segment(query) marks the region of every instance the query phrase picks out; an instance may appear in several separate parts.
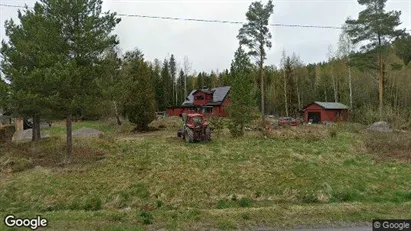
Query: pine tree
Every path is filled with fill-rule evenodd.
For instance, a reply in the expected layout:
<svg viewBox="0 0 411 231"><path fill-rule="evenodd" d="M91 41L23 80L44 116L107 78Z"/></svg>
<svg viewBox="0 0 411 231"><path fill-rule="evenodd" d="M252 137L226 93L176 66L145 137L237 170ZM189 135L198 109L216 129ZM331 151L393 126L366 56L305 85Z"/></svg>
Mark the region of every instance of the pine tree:
<svg viewBox="0 0 411 231"><path fill-rule="evenodd" d="M45 9L45 15L48 21L58 25L56 28L59 32L58 41L64 41L61 45L62 52L56 53L62 56L53 60L54 64L52 72L54 82L48 86L48 90L55 98L53 102L53 112L63 115L66 119L67 149L66 157L68 162L71 162L72 150L72 117L74 112L84 109L94 101L102 97L102 90L99 84L99 70L101 67L101 58L105 51L114 47L118 44L117 36L112 34L115 27L121 20L117 18L115 13L107 12L102 12L102 0L79 0L75 1L57 0L42 0L41 3ZM56 42L51 42L51 44L56 44Z"/></svg>
<svg viewBox="0 0 411 231"><path fill-rule="evenodd" d="M364 52L367 52L371 50L375 50L378 58L378 68L379 72L378 79L379 107L380 119L382 119L383 101L383 82L384 84L383 69L384 64L383 57L383 49L389 41L404 34L404 30L394 29L401 24L400 19L401 11L392 11L386 12L385 8L387 0L358 0L358 3L366 7L367 8L359 13L358 20L348 18L346 21L347 33L352 38L352 42L355 44L366 42L366 44L361 47Z"/></svg>
<svg viewBox="0 0 411 231"><path fill-rule="evenodd" d="M24 12L18 11L18 18L21 24L15 24L13 20L6 21L5 25L6 29L6 35L9 39L9 42L2 41L1 53L3 58L1 65L6 78L10 83L10 107L16 117L33 117L33 125L32 140L36 141L40 139L40 117L51 116L50 106L55 99L50 91L50 87L55 82L52 69L54 62L62 57L61 52L63 47L63 41L60 36L60 33L57 22L50 21L46 14L46 7L42 4L36 3L33 10L25 9Z"/></svg>
<svg viewBox="0 0 411 231"><path fill-rule="evenodd" d="M265 114L264 107L265 103L264 90L264 78L263 73L264 61L266 58L266 48L271 48L271 41L272 36L269 30L268 23L269 19L273 12L273 7L272 0L269 0L265 6L260 2L254 2L250 5L247 13L246 14L247 20L248 22L242 26L237 37L241 43L249 48L249 54L257 58L257 64L259 68L258 70L260 82L261 102L261 106L262 120L265 124Z"/></svg>
<svg viewBox="0 0 411 231"><path fill-rule="evenodd" d="M252 66L247 55L244 50L240 46L235 53L234 60L232 61L231 68L232 87L230 93L231 106L229 107L229 111L231 119L231 123L229 127L231 134L235 137L244 135L244 128L247 124L251 122L254 110L253 82L251 75L251 70Z"/></svg>

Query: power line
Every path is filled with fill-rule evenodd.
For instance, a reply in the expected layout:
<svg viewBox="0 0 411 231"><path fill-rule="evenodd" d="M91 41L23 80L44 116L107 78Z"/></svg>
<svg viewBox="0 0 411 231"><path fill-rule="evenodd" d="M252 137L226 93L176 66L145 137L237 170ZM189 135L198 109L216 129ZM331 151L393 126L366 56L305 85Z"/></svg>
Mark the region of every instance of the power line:
<svg viewBox="0 0 411 231"><path fill-rule="evenodd" d="M245 22L238 21L220 20L201 19L191 18L172 17L164 16L154 16L135 14L130 14L118 13L117 15L120 17L134 17L141 18L160 19L164 20L185 21L190 21L201 22L212 23L233 24L245 24ZM273 23L275 24L270 24L270 26L279 27L284 27L305 28L311 28L332 29L342 29L341 27L331 26L308 25L293 24L289 24ZM0 4L0 8L1 7L24 8L26 8L25 7L18 5L4 4ZM29 8L34 8L32 7L26 7Z"/></svg>
<svg viewBox="0 0 411 231"><path fill-rule="evenodd" d="M118 14L118 16L123 17L137 17L142 18L161 19L166 20L187 21L194 21L201 22L214 23L235 24L245 24L245 22L238 21L218 20L201 19L191 18L170 17L164 16L153 16L134 14ZM275 23L273 24L269 24L270 26L279 27L291 27L310 28L314 28L333 29L342 29L341 27L331 26L326 26L310 25L290 24L285 24Z"/></svg>
<svg viewBox="0 0 411 231"><path fill-rule="evenodd" d="M201 22L212 23L233 24L245 24L245 22L238 21L220 20L203 19L191 18L172 17L164 16L154 16L135 14L130 14L118 13L117 15L120 17L134 17L141 18L160 19L164 20L185 21L190 21ZM308 28L329 29L339 29L337 30L343 29L342 27L334 26L309 25L296 24L292 24L272 23L274 24L269 24L270 26L277 27L285 27L304 28ZM1 7L26 8L25 7L17 5L5 4L0 4L0 8ZM34 8L32 7L26 7L29 8ZM407 31L411 31L411 30L407 30Z"/></svg>

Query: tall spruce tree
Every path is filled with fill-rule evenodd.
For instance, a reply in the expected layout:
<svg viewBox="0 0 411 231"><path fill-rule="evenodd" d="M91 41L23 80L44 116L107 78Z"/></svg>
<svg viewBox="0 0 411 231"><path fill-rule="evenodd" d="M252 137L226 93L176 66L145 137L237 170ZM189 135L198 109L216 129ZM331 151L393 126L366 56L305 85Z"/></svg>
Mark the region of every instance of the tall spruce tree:
<svg viewBox="0 0 411 231"><path fill-rule="evenodd" d="M124 59L123 69L123 73L125 81L122 83L125 87L124 98L124 113L130 121L136 125L135 131L146 131L150 128L148 126L155 118L155 93L153 83L151 79L151 71L148 65L144 60L143 55L139 49L131 52L127 52Z"/></svg>
<svg viewBox="0 0 411 231"><path fill-rule="evenodd" d="M263 70L264 65L264 61L266 58L266 49L270 49L272 45L271 41L272 36L269 30L268 23L269 25L269 19L273 12L274 5L272 4L272 0L269 0L265 7L260 1L254 2L250 5L247 13L246 14L247 20L248 22L242 26L237 37L242 45L244 45L249 48L249 54L256 57L260 82L261 102L261 106L262 120L265 124L265 112L264 108L265 104L265 100L264 91L265 93Z"/></svg>
<svg viewBox="0 0 411 231"><path fill-rule="evenodd" d="M179 73L178 79L177 81L178 97L177 101L177 105L181 105L184 102L187 95L183 95L185 94L184 92L185 74L183 70L181 69Z"/></svg>
<svg viewBox="0 0 411 231"><path fill-rule="evenodd" d="M253 81L251 77L252 64L251 64L248 56L241 46L240 46L235 53L234 59L231 65L231 72L232 86L230 94L231 105L229 108L229 112L231 119L231 123L229 127L231 133L233 137L243 136L244 132L244 128L247 124L251 122L253 115L254 110Z"/></svg>
<svg viewBox="0 0 411 231"><path fill-rule="evenodd" d="M176 105L177 94L176 77L176 72L177 72L176 68L176 63L175 58L173 54L172 53L169 61L170 73L172 88L172 105Z"/></svg>
<svg viewBox="0 0 411 231"><path fill-rule="evenodd" d="M159 111L161 106L162 108L164 96L163 95L163 84L161 78L161 63L158 59L154 59L154 61L152 67L152 81L154 85L155 90L156 106L156 110Z"/></svg>
<svg viewBox="0 0 411 231"><path fill-rule="evenodd" d="M383 49L392 39L403 35L405 31L403 30L395 29L401 24L400 19L401 11L392 11L386 12L385 8L387 0L358 0L359 4L367 7L359 13L358 19L352 19L348 18L346 21L346 31L351 38L354 45L362 42L366 43L361 48L364 52L368 52L371 50L375 50L378 58L378 75L379 109L380 119L382 119L383 101L384 84L383 68L384 64L383 55Z"/></svg>
<svg viewBox="0 0 411 231"><path fill-rule="evenodd" d="M167 107L171 106L172 98L172 92L169 91L172 89L172 83L170 73L169 63L167 59L166 58L163 62L162 70L161 71L161 80L163 99L163 104L160 105L160 110L164 111Z"/></svg>

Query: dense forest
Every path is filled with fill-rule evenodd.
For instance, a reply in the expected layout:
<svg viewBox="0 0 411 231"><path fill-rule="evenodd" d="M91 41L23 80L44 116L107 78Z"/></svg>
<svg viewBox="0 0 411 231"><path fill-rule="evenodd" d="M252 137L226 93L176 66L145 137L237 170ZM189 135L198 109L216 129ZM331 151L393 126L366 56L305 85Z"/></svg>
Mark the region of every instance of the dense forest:
<svg viewBox="0 0 411 231"><path fill-rule="evenodd" d="M112 33L115 27L122 20L113 12L102 12L102 0L65 1L61 0L44 0L36 3L33 9L26 8L18 13L19 23L9 20L5 22L7 41L3 40L1 50L2 60L1 64L4 80L0 80L0 107L5 108L16 116L33 118L35 123L43 119L67 119L67 143L71 142L71 119L92 119L115 116L120 125L125 117L137 126L136 130L146 130L148 123L155 119L155 111L164 111L169 106L180 105L192 90L204 87L212 88L229 85L233 87L233 108L247 101L245 112L259 108L262 115L272 114L280 116L298 116L304 106L314 101L341 102L351 107L351 121L369 123L380 120L395 122L398 126L410 127L411 115L411 68L409 64L411 53L411 36L404 30L397 29L401 24L399 18L401 11L385 11L386 0L358 0L366 9L359 13L358 19L347 19L341 31L340 39L328 47L328 60L320 63L304 63L293 49L283 51L280 67L266 62L266 53L271 47L272 36L268 22L275 9L271 0L265 5L260 2L253 2L246 13L247 21L240 29L237 37L239 45L230 68L221 71L197 72L191 68L191 61L185 56L182 66L173 54L163 60L146 60L142 50L137 49L120 54L118 37ZM40 133L34 132L33 140L39 139Z"/></svg>

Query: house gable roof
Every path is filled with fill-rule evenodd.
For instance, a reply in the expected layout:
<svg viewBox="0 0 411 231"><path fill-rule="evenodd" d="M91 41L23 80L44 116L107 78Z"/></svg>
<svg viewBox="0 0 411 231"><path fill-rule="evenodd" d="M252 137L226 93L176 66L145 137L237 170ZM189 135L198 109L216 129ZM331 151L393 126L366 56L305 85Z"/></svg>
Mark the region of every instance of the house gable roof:
<svg viewBox="0 0 411 231"><path fill-rule="evenodd" d="M305 107L304 108L304 109L313 104L316 104L321 107L325 109L336 110L342 110L349 109L349 107L341 103L335 102L322 102L316 101L312 103Z"/></svg>
<svg viewBox="0 0 411 231"><path fill-rule="evenodd" d="M222 87L212 88L210 92L213 92L213 101L207 104L208 105L221 105L228 94L231 88L231 86L226 86ZM187 97L185 101L184 101L182 105L192 105L194 101L194 94L199 90L193 90Z"/></svg>

